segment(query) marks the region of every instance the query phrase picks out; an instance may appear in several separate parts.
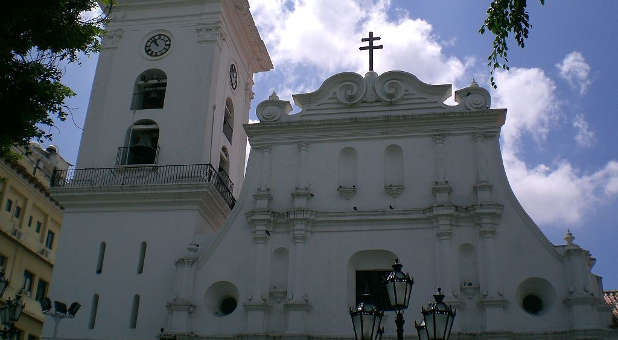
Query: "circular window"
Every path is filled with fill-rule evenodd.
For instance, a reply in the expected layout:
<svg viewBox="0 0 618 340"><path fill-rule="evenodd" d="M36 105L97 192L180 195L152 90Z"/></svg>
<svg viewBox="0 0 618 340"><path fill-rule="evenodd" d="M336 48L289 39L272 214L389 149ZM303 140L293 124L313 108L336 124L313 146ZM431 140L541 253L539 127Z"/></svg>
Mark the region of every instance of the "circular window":
<svg viewBox="0 0 618 340"><path fill-rule="evenodd" d="M237 306L237 302L235 298L233 297L224 297L226 298L222 299L219 305L219 311L221 315L228 315L232 313L236 308Z"/></svg>
<svg viewBox="0 0 618 340"><path fill-rule="evenodd" d="M224 281L220 281L211 285L207 290L205 296L205 304L207 309L217 316L226 316L234 312L238 305L239 297L238 290L236 286L230 282Z"/></svg>
<svg viewBox="0 0 618 340"><path fill-rule="evenodd" d="M527 313L536 317L541 316L552 310L553 305L555 305L556 297L555 289L550 282L545 279L536 277L538 278L529 278L520 283L519 287L517 289L517 299L522 310Z"/></svg>
<svg viewBox="0 0 618 340"><path fill-rule="evenodd" d="M531 314L539 314L543 309L543 300L539 297L535 295L529 294L531 295L527 295L523 298L522 305L523 309L527 312Z"/></svg>

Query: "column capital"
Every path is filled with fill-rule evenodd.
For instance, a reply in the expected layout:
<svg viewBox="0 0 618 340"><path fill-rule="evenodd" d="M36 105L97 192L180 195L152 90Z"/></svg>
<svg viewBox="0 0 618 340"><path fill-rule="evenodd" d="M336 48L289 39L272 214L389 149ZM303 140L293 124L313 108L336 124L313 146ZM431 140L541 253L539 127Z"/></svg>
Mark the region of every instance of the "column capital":
<svg viewBox="0 0 618 340"><path fill-rule="evenodd" d="M122 38L124 33L124 29L114 29L106 32L103 37L103 41L102 48L104 49L108 49L117 48Z"/></svg>
<svg viewBox="0 0 618 340"><path fill-rule="evenodd" d="M432 135L432 139L435 144L440 145L444 144L446 140L447 137L445 133L436 133Z"/></svg>
<svg viewBox="0 0 618 340"><path fill-rule="evenodd" d="M299 152L307 152L309 148L310 144L307 142L302 142L302 141L297 143L297 147Z"/></svg>
<svg viewBox="0 0 618 340"><path fill-rule="evenodd" d="M196 39L198 43L215 42L219 43L226 40L226 35L223 28L221 23L203 23L196 25L195 29L196 33Z"/></svg>

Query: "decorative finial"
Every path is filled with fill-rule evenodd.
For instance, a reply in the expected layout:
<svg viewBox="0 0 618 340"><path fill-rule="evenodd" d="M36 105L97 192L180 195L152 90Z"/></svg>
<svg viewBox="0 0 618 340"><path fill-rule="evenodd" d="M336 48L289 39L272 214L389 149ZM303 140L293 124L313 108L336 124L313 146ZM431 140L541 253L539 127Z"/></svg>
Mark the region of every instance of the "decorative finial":
<svg viewBox="0 0 618 340"><path fill-rule="evenodd" d="M571 232L570 233L570 229L568 229L566 234L564 238L564 239L567 243L567 245L572 245L575 238Z"/></svg>
<svg viewBox="0 0 618 340"><path fill-rule="evenodd" d="M473 76L470 86L477 87L479 86L474 77Z"/></svg>
<svg viewBox="0 0 618 340"><path fill-rule="evenodd" d="M370 44L367 46L363 46L358 49L361 50L369 50L369 71L373 71L373 50L376 49L382 49L383 45L374 46L372 41L376 41L381 39L381 37L375 37L373 36L373 32L369 31L369 37L367 38L363 38L362 37L361 42L367 42Z"/></svg>
<svg viewBox="0 0 618 340"><path fill-rule="evenodd" d="M269 96L269 100L279 100L279 98L275 91L273 90L272 94Z"/></svg>

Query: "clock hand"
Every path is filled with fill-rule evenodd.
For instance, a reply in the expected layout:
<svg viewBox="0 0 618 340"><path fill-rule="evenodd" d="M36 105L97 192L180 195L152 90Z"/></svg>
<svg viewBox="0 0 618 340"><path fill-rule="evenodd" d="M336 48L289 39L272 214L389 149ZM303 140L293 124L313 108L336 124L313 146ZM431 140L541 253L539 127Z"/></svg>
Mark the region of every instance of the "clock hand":
<svg viewBox="0 0 618 340"><path fill-rule="evenodd" d="M154 41L153 39L153 43L157 46L155 47L159 47L158 40L159 39L155 39Z"/></svg>

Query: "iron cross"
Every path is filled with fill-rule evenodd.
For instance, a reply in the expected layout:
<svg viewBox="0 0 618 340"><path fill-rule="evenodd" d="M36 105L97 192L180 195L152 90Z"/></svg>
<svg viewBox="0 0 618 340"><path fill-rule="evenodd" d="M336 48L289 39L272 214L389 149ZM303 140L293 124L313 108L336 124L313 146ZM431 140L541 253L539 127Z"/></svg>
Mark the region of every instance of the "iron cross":
<svg viewBox="0 0 618 340"><path fill-rule="evenodd" d="M361 42L367 42L370 44L367 46L363 46L358 49L361 50L369 50L369 71L373 71L373 50L376 49L382 49L383 45L374 46L373 41L379 40L382 38L373 36L373 32L369 32L369 37L367 38L363 38L362 37Z"/></svg>

